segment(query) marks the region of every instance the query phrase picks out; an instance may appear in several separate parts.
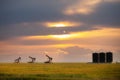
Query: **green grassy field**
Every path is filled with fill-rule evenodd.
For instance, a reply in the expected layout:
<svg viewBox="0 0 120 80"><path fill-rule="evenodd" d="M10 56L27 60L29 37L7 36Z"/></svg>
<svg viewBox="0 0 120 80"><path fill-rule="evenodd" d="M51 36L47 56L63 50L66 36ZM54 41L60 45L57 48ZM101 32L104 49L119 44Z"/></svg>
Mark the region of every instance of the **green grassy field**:
<svg viewBox="0 0 120 80"><path fill-rule="evenodd" d="M120 64L98 64L82 63L55 63L51 64L35 63L34 64L22 63L18 64L14 63L0 63L0 80L120 80Z"/></svg>

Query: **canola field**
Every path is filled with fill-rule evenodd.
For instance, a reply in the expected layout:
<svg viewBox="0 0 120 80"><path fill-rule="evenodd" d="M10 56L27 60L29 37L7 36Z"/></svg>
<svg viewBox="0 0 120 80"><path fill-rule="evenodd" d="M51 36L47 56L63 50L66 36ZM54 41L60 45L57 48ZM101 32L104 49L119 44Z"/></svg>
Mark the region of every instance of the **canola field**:
<svg viewBox="0 0 120 80"><path fill-rule="evenodd" d="M0 80L120 80L120 65L119 63L115 64L117 63L108 64L110 63L103 64L105 63L101 64L85 63L53 63L49 64L39 63L0 63Z"/></svg>

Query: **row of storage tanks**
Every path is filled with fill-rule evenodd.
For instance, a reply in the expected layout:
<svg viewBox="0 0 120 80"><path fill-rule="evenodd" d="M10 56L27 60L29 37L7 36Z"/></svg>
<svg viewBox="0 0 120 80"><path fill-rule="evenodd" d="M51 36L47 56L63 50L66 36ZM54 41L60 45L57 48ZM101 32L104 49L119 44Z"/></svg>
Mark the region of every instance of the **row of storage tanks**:
<svg viewBox="0 0 120 80"><path fill-rule="evenodd" d="M108 52L104 53L105 52L101 52L99 53L93 53L92 55L93 63L112 63L113 59L113 53L112 52Z"/></svg>

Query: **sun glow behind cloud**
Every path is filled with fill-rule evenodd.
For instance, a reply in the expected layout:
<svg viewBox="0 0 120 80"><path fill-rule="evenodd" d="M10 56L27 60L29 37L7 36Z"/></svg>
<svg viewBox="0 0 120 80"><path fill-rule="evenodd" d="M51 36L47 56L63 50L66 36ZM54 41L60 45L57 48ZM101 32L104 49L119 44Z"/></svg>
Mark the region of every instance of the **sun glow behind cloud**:
<svg viewBox="0 0 120 80"><path fill-rule="evenodd" d="M120 35L119 32L120 30L119 29L111 28L102 28L98 30L89 31L81 32L74 32L67 34L63 34L53 35L39 36L40 35L36 36L27 36L18 38L18 39L23 40L45 40L43 39L52 40L69 40L83 38L90 38L94 37L109 36L119 36ZM100 34L103 33L105 34Z"/></svg>
<svg viewBox="0 0 120 80"><path fill-rule="evenodd" d="M59 24L60 23L52 25L50 26L57 27L66 27L66 25L61 23Z"/></svg>
<svg viewBox="0 0 120 80"><path fill-rule="evenodd" d="M70 27L79 26L83 24L81 23L74 22L66 21L62 21L58 22L46 22L42 24L48 27Z"/></svg>
<svg viewBox="0 0 120 80"><path fill-rule="evenodd" d="M26 40L42 40L46 39L50 40L48 39L53 40L64 40L69 39L73 37L73 34L63 34L59 35L53 35L41 36L31 36L21 37L17 39Z"/></svg>
<svg viewBox="0 0 120 80"><path fill-rule="evenodd" d="M52 35L53 38L62 39L67 39L71 37L73 37L69 34L65 34L61 35Z"/></svg>

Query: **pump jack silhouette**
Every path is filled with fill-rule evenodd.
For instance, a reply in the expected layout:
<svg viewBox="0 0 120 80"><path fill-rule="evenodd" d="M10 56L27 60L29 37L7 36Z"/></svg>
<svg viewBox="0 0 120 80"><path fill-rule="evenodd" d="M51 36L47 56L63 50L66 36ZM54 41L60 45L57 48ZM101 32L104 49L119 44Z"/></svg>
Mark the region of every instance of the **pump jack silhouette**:
<svg viewBox="0 0 120 80"><path fill-rule="evenodd" d="M20 63L21 57L19 57L13 61L16 63Z"/></svg>
<svg viewBox="0 0 120 80"><path fill-rule="evenodd" d="M47 55L45 55L48 59L49 60L43 63L51 63L53 58Z"/></svg>
<svg viewBox="0 0 120 80"><path fill-rule="evenodd" d="M28 57L32 60L29 62L27 63L34 63L36 59L36 58L30 56Z"/></svg>
<svg viewBox="0 0 120 80"><path fill-rule="evenodd" d="M48 59L48 61L43 62L45 63L52 63L53 58L49 56L46 54L45 55ZM34 63L36 59L36 58L30 56L28 57L32 60L27 63ZM13 61L16 63L20 63L21 57L19 57Z"/></svg>

